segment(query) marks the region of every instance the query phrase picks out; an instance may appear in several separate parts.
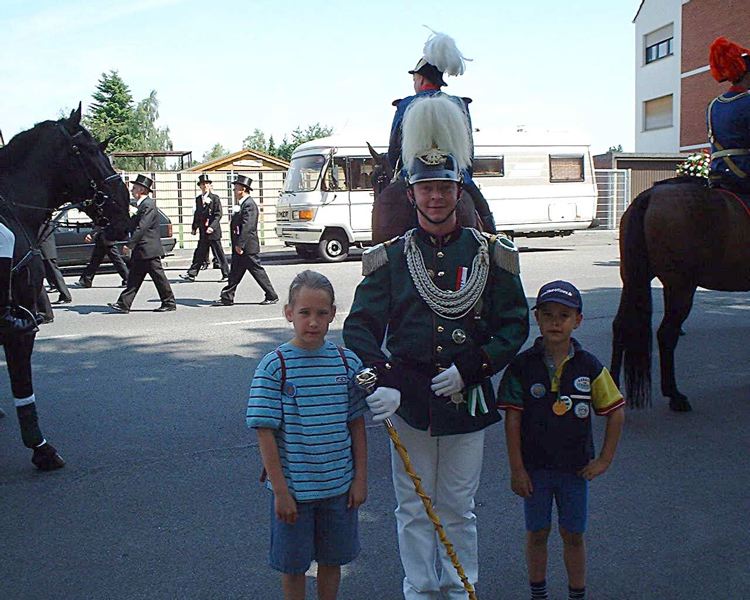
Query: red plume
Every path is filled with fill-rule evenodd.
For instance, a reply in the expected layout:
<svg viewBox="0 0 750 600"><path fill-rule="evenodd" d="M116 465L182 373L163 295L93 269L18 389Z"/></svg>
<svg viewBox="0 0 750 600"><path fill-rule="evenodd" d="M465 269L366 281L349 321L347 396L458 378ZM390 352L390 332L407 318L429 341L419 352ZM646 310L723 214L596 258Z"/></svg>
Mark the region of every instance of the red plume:
<svg viewBox="0 0 750 600"><path fill-rule="evenodd" d="M727 81L735 82L741 78L747 70L746 62L742 57L743 54L750 54L750 50L742 47L724 37L719 37L713 41L710 47L709 62L712 75L719 82Z"/></svg>

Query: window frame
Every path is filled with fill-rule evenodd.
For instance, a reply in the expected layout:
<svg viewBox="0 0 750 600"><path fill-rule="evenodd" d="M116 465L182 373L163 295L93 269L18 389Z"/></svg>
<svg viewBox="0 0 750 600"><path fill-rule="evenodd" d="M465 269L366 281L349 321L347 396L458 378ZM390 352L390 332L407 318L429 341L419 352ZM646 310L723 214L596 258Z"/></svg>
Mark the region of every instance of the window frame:
<svg viewBox="0 0 750 600"><path fill-rule="evenodd" d="M497 177L505 177L505 166L504 155L495 155L493 156L486 156L474 157L472 168L472 178ZM499 171L490 171L480 172L476 169L479 162L484 160L491 161L499 161L500 165Z"/></svg>
<svg viewBox="0 0 750 600"><path fill-rule="evenodd" d="M673 43L674 37L672 36L651 45L646 46L644 54L645 64L650 64L674 54L673 49ZM650 50L655 49L654 56L649 59ZM666 51L662 54L660 50L664 45Z"/></svg>
<svg viewBox="0 0 750 600"><path fill-rule="evenodd" d="M644 132L657 131L674 127L674 94L670 93L643 101L642 126L642 131ZM666 125L647 127L648 120L647 117L647 106L650 102L654 102L666 98L671 98L670 107L670 122Z"/></svg>
<svg viewBox="0 0 750 600"><path fill-rule="evenodd" d="M549 183L579 183L585 181L585 154L548 154L549 174ZM580 177L575 179L571 178L556 178L553 174L553 161L556 159L564 159L569 160L574 159L580 161Z"/></svg>

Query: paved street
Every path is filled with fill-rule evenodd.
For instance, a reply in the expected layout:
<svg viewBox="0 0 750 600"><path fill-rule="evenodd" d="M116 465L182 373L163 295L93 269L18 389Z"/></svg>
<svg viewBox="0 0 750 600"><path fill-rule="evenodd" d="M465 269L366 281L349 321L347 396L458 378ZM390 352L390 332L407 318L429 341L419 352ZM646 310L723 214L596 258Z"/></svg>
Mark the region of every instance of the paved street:
<svg viewBox="0 0 750 600"><path fill-rule="evenodd" d="M72 289L74 302L57 310L55 323L41 327L34 356L35 389L43 431L69 464L57 473L37 473L20 441L7 375L0 378L0 406L9 415L0 421L0 599L281 599L278 575L267 566L269 496L258 481L261 465L255 435L243 425L246 394L256 361L292 334L279 306L258 306L263 294L249 276L241 283L234 307L209 307L220 291L218 270L202 271L194 284L179 282L190 252L180 251L166 269L178 301L177 313L152 314L159 302L152 282L146 281L129 315L111 314L105 304L117 299L119 278L111 273L97 275L92 289ZM748 437L750 295L700 291L677 352L678 380L695 408L691 414L672 414L657 393L653 409L629 413L617 457L609 472L592 484L588 538L590 599L739 599L748 596L750 553L748 534ZM578 339L608 365L612 321L619 298L618 249L613 232L583 232L564 239L520 239L522 275L529 300L545 280L570 278L583 292L584 320ZM480 534L480 599L526 599L522 504L511 492L502 427L493 427L488 434L482 483L477 497ZM400 595L402 573L397 551L386 432L369 422L369 498L360 511L362 555L343 572L341 599L396 600ZM333 280L339 311L330 336L340 343L342 326L360 276L359 257L340 264L304 264L289 250L264 254L264 263L282 299L294 275L305 267L317 269ZM559 538L551 544L548 584L553 598L562 599L567 591ZM661 295L655 290L656 319L661 317Z"/></svg>

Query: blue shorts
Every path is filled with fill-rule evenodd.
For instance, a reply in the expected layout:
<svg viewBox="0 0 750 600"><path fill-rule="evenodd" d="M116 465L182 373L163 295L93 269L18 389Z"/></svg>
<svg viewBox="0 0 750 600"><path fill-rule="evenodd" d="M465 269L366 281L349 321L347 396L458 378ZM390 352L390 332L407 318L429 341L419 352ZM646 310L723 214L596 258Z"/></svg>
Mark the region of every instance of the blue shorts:
<svg viewBox="0 0 750 600"><path fill-rule="evenodd" d="M537 531L550 528L551 524L551 514L553 497L557 506L558 520L559 526L572 533L585 533L587 521L588 487L588 481L574 473L554 470L538 469L529 472L534 491L530 497L524 499L524 508L526 527L527 531Z"/></svg>
<svg viewBox="0 0 750 600"><path fill-rule="evenodd" d="M348 509L348 492L336 497L313 501L297 503L298 516L295 524L291 525L280 521L275 514L273 493L271 496L271 539L269 561L272 568L285 574L301 574L306 572L314 559L320 564L332 566L347 564L356 558L360 551L358 535L358 509Z"/></svg>

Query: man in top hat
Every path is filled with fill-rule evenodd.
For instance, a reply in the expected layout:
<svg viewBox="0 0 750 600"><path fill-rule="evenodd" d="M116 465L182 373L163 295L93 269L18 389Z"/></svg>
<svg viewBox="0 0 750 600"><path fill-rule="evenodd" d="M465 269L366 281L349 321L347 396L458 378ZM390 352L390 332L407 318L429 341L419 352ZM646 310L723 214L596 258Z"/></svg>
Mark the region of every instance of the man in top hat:
<svg viewBox="0 0 750 600"><path fill-rule="evenodd" d="M396 100L392 104L397 108L392 122L389 142L388 159L392 169L401 169L402 175L406 175L405 165L401 155L402 137L402 125L405 113L412 102L419 98L441 94L455 102L465 114L468 123L471 149L471 157L473 161L473 132L469 107L471 98L453 96L441 91L447 84L444 79L444 75L459 76L465 72L465 61L470 60L464 57L451 37L443 33L433 31L423 48L423 56L412 70L408 71L412 76L415 95ZM485 198L472 179L472 166L470 161L462 170L463 186L469 194L481 219L484 230L496 234L495 221Z"/></svg>
<svg viewBox="0 0 750 600"><path fill-rule="evenodd" d="M246 271L249 272L264 292L265 296L260 305L274 304L278 302L278 296L273 287L267 274L261 265L259 257L260 247L257 229L259 214L258 208L249 193L252 189L252 178L242 175L237 175L233 183L233 192L235 204L230 223L232 252L231 266L227 285L222 289L220 299L213 304L217 306L231 306L234 302L236 290Z"/></svg>
<svg viewBox="0 0 750 600"><path fill-rule="evenodd" d="M478 579L477 521L473 511L482 463L485 428L500 420L490 378L509 363L528 336L528 308L519 273L518 253L512 242L457 225L456 208L461 193L462 171L470 159L470 144L461 110L448 98L436 96L415 100L404 120L403 152L408 173L408 195L417 212L418 227L397 238L366 250L362 259L364 280L359 284L343 329L344 344L356 353L365 365L376 370L378 387L367 399L375 421L391 418L428 495L436 499L435 509L472 586ZM403 591L405 599L467 598L462 584L445 551L439 546L434 528L395 449L390 449L400 555L404 571ZM441 574L436 570L436 559L442 565ZM457 135L444 135L447 128ZM437 122L440 129L429 129Z"/></svg>
<svg viewBox="0 0 750 600"><path fill-rule="evenodd" d="M198 185L202 193L196 197L196 203L192 227L193 236L199 232L199 241L194 253L191 265L186 275L179 275L185 281L194 282L197 275L203 264L207 262L209 247L221 269L222 277L220 281L228 279L229 267L221 243L222 232L220 223L222 215L221 198L212 191L209 174L201 173L198 179Z"/></svg>
<svg viewBox="0 0 750 600"><path fill-rule="evenodd" d="M126 287L116 302L107 304L116 312L128 313L136 295L147 274L151 276L162 303L154 312L170 312L176 310L176 301L170 285L163 268L161 260L164 254L161 242L159 218L155 200L151 196L154 180L140 173L132 183L132 195L136 203L136 213L131 217L129 229L131 234L129 241L123 248L124 253L131 255L130 267Z"/></svg>
<svg viewBox="0 0 750 600"><path fill-rule="evenodd" d="M711 44L709 60L711 73L718 82L729 82L731 85L727 91L710 102L707 111L707 123L711 152L710 180L713 184L725 187L741 195L750 195L750 129L747 125L750 121L750 50L720 36Z"/></svg>

